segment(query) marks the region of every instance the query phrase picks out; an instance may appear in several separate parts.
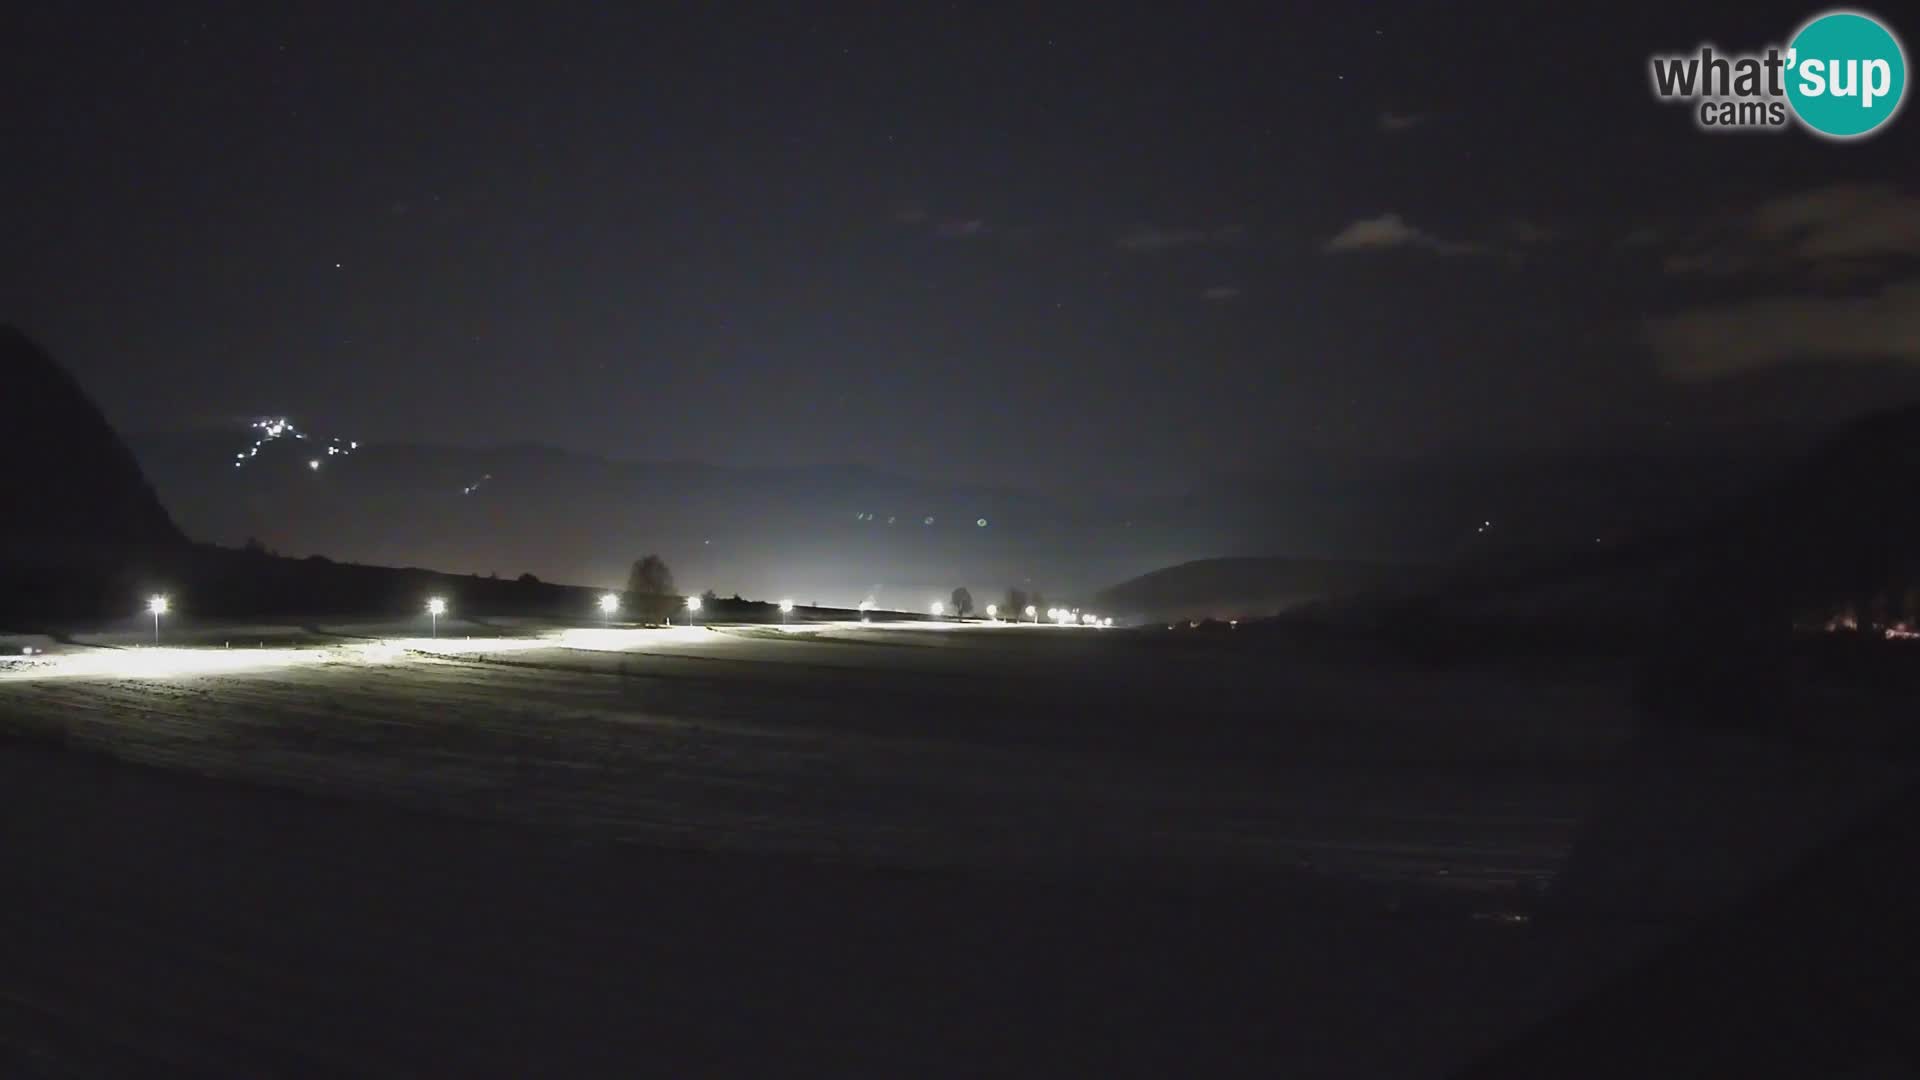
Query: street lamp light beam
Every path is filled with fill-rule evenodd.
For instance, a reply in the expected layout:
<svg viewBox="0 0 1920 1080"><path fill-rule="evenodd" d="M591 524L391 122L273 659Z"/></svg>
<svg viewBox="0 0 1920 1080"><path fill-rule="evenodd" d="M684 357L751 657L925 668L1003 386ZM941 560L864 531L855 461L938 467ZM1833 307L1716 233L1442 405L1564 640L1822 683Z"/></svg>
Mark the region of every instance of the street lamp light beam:
<svg viewBox="0 0 1920 1080"><path fill-rule="evenodd" d="M157 647L159 643L160 617L169 611L169 598L162 594L154 594L148 600L148 610L152 614L154 623L154 642Z"/></svg>

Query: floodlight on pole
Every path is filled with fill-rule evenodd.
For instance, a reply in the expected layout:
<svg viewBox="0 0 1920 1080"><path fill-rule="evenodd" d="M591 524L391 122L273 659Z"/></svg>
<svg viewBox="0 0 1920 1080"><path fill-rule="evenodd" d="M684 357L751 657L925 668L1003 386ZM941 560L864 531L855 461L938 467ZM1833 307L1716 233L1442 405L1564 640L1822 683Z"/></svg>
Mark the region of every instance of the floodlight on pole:
<svg viewBox="0 0 1920 1080"><path fill-rule="evenodd" d="M619 597L613 593L606 593L599 599L599 607L603 615L603 628L610 627L610 616L619 609Z"/></svg>
<svg viewBox="0 0 1920 1080"><path fill-rule="evenodd" d="M686 603L689 619L689 627L691 628L694 624L695 615L701 610L702 604L701 598L697 596L688 596Z"/></svg>
<svg viewBox="0 0 1920 1080"><path fill-rule="evenodd" d="M164 594L154 594L149 598L148 609L153 616L154 628L154 644L159 645L160 617L169 610L169 600Z"/></svg>
<svg viewBox="0 0 1920 1080"><path fill-rule="evenodd" d="M944 614L945 606L943 602L937 600L932 602L930 609L932 615L936 617L940 617Z"/></svg>
<svg viewBox="0 0 1920 1080"><path fill-rule="evenodd" d="M985 609L985 613L989 619L997 621L997 614L998 610L997 605L989 603Z"/></svg>
<svg viewBox="0 0 1920 1080"><path fill-rule="evenodd" d="M431 636L437 638L437 619L447 611L446 601L440 597L431 597L427 603L427 611L430 616L430 630Z"/></svg>
<svg viewBox="0 0 1920 1080"><path fill-rule="evenodd" d="M785 624L789 615L794 607L794 601L790 598L783 598L779 603L779 609L782 615L782 623Z"/></svg>
<svg viewBox="0 0 1920 1080"><path fill-rule="evenodd" d="M1030 604L1025 607L1024 612L1028 617L1032 618L1036 624L1038 621L1038 614L1036 606Z"/></svg>

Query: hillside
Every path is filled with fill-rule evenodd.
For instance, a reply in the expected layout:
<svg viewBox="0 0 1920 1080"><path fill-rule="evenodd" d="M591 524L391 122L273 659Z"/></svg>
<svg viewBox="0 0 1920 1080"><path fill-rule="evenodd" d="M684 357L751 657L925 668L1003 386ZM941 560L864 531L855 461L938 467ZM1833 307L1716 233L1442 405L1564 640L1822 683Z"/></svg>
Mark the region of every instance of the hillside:
<svg viewBox="0 0 1920 1080"><path fill-rule="evenodd" d="M412 613L430 592L498 614L560 614L574 617L587 610L597 594L566 586L443 574L424 570L352 565L321 558L293 559L191 543L176 526L129 449L78 383L39 346L15 327L0 326L0 456L0 508L0 629L27 630L63 621L135 618L148 593L164 592L174 597L180 618L271 614Z"/></svg>
<svg viewBox="0 0 1920 1080"><path fill-rule="evenodd" d="M176 547L184 541L127 447L72 376L17 327L0 324L0 480L0 552L10 564L55 565L83 562L125 550Z"/></svg>

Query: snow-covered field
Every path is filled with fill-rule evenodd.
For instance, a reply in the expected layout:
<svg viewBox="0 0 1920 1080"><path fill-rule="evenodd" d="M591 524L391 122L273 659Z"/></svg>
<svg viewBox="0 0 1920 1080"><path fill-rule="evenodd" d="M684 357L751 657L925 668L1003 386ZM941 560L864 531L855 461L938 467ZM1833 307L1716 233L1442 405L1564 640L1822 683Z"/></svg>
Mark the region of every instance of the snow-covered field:
<svg viewBox="0 0 1920 1080"><path fill-rule="evenodd" d="M851 625L622 630L443 625L437 640L408 627L292 622L278 629L203 627L191 649L69 635L0 668L0 780L8 805L6 916L23 931L0 978L0 1063L10 1075L72 1068L115 1075L167 1067L229 1075L787 1072L1438 1075L1512 1036L1680 932L1687 904L1661 905L1658 890L1705 865L1719 890L1794 843L1810 843L1891 775L1750 752L1647 760L1619 671L1437 669L1293 656L1258 642L1078 629ZM1599 813L1611 823L1582 872L1615 908L1599 919L1526 916Z"/></svg>
<svg viewBox="0 0 1920 1080"><path fill-rule="evenodd" d="M70 747L204 775L466 816L558 824L679 847L793 852L914 864L1032 861L1099 866L1143 860L1240 861L1445 886L1542 881L1564 856L1606 753L1624 729L1591 694L1543 682L1517 689L1434 677L1400 686L1354 685L1346 675L1241 652L1176 649L1087 629L806 628L580 629L528 637L387 638L279 648L75 648L0 667L0 694L16 728L53 734Z"/></svg>

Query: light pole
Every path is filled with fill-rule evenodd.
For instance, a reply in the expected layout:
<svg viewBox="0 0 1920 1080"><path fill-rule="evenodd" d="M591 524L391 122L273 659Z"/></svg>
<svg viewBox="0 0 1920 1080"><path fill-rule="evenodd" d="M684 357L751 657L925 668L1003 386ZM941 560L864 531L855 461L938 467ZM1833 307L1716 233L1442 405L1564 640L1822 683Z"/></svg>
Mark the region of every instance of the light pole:
<svg viewBox="0 0 1920 1080"><path fill-rule="evenodd" d="M1038 620L1038 612L1036 606L1030 604L1025 607L1024 612L1029 617L1037 624Z"/></svg>
<svg viewBox="0 0 1920 1080"><path fill-rule="evenodd" d="M937 619L943 616L945 606L943 602L937 600L931 603L930 610L932 615Z"/></svg>
<svg viewBox="0 0 1920 1080"><path fill-rule="evenodd" d="M606 593L599 599L599 607L603 615L603 629L610 628L610 619L612 614L619 609L619 599L617 595L612 593Z"/></svg>
<svg viewBox="0 0 1920 1080"><path fill-rule="evenodd" d="M154 632L154 643L157 647L159 643L160 622L161 616L169 610L169 600L165 595L155 594L149 598L148 609L153 616Z"/></svg>
<svg viewBox="0 0 1920 1080"><path fill-rule="evenodd" d="M990 621L997 621L997 605L989 603L985 609L985 613Z"/></svg>
<svg viewBox="0 0 1920 1080"><path fill-rule="evenodd" d="M440 597L431 597L427 603L427 611L430 616L430 632L432 637L437 639L437 620L447 609L446 601Z"/></svg>
<svg viewBox="0 0 1920 1080"><path fill-rule="evenodd" d="M794 603L792 599L788 598L783 598L779 604L779 608L782 615L782 625L787 624L788 616L794 607Z"/></svg>
<svg viewBox="0 0 1920 1080"><path fill-rule="evenodd" d="M696 596L691 596L687 598L686 605L689 618L689 628L693 627L696 614L701 610L702 602L700 598Z"/></svg>
<svg viewBox="0 0 1920 1080"><path fill-rule="evenodd" d="M874 608L875 604L871 598L863 599L857 607L861 614L861 620L864 624L869 621L868 613Z"/></svg>

